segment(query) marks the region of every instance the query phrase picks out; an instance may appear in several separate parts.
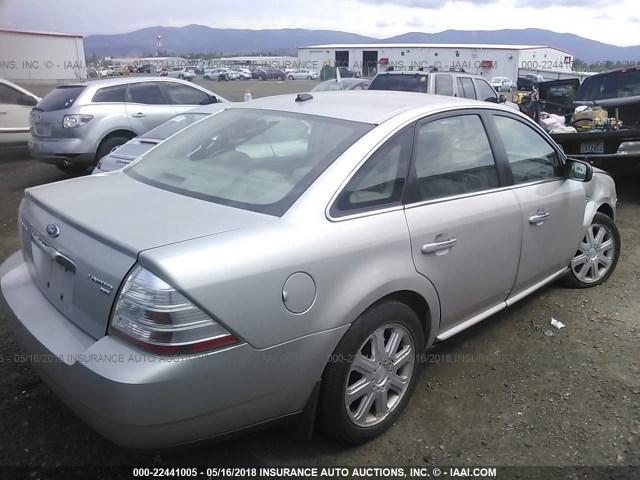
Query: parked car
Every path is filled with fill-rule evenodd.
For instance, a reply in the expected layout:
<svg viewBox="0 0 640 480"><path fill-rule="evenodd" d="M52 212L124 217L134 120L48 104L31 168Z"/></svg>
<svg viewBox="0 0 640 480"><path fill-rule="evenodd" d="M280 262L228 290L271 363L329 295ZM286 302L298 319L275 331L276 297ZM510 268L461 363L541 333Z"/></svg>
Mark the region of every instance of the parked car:
<svg viewBox="0 0 640 480"><path fill-rule="evenodd" d="M169 71L168 68L164 67L160 70L160 76L164 77L168 76Z"/></svg>
<svg viewBox="0 0 640 480"><path fill-rule="evenodd" d="M310 92L325 91L357 90L365 90L368 88L370 81L363 78L343 78L339 81L336 79L327 80L315 86Z"/></svg>
<svg viewBox="0 0 640 480"><path fill-rule="evenodd" d="M285 80L286 76L285 72L283 70L266 68L259 68L252 71L252 79L265 80L273 79L281 81Z"/></svg>
<svg viewBox="0 0 640 480"><path fill-rule="evenodd" d="M514 86L513 81L506 77L492 77L489 83L497 92L510 92Z"/></svg>
<svg viewBox="0 0 640 480"><path fill-rule="evenodd" d="M520 91L533 91L533 90L538 88L538 83L531 79L526 77L519 76L517 79L516 88Z"/></svg>
<svg viewBox="0 0 640 480"><path fill-rule="evenodd" d="M151 74L153 70L154 74L155 72L155 67L149 64L145 64L140 66L136 69L137 74L138 73L142 73Z"/></svg>
<svg viewBox="0 0 640 480"><path fill-rule="evenodd" d="M213 69L208 69L204 71L203 79L208 80L234 80L238 78L238 74L234 71L228 68L217 68Z"/></svg>
<svg viewBox="0 0 640 480"><path fill-rule="evenodd" d="M182 67L173 67L168 70L167 76L174 78L182 79L192 81L196 76L194 72Z"/></svg>
<svg viewBox="0 0 640 480"><path fill-rule="evenodd" d="M238 68L231 69L236 73L237 78L240 80L250 80L252 77L251 72L250 70L246 68L242 68L238 67Z"/></svg>
<svg viewBox="0 0 640 480"><path fill-rule="evenodd" d="M28 188L19 211L21 248L0 266L0 285L7 323L27 357L60 359L33 364L42 378L65 403L100 433L121 446L152 448L185 443L287 420L311 432L317 407L318 426L338 441L357 444L374 438L396 422L418 384L425 349L462 331L559 278L579 288L603 284L614 272L620 251L620 237L615 223L616 193L613 178L583 162L569 159L542 129L523 114L500 105L453 97L400 92L363 91L284 95L235 104L179 132L121 171ZM289 145L285 153L273 150L272 145Z"/></svg>
<svg viewBox="0 0 640 480"><path fill-rule="evenodd" d="M372 90L386 90L419 92L473 99L495 103L503 103L515 110L519 110L518 105L507 100L504 95L498 95L484 77L457 70L439 70L404 71L388 71L377 74L367 89Z"/></svg>
<svg viewBox="0 0 640 480"><path fill-rule="evenodd" d="M307 69L300 69L287 74L287 78L291 80L298 80L303 79L310 80L314 80L318 78L318 73Z"/></svg>
<svg viewBox="0 0 640 480"><path fill-rule="evenodd" d="M349 69L350 68L344 67L338 67L339 73L340 71L340 76L344 78L357 78L361 77L361 72Z"/></svg>
<svg viewBox="0 0 640 480"><path fill-rule="evenodd" d="M212 114L220 112L226 108L227 103L218 102L218 103L196 108L177 115L169 120L154 128L142 135L136 137L119 147L113 150L98 161L97 165L92 174L104 173L121 169L161 142L168 138L179 131L204 118Z"/></svg>
<svg viewBox="0 0 640 480"><path fill-rule="evenodd" d="M98 69L98 73L101 78L105 78L109 76L109 72L107 68L106 67L102 67Z"/></svg>
<svg viewBox="0 0 640 480"><path fill-rule="evenodd" d="M57 87L41 100L32 111L30 119L32 137L29 143L29 150L33 157L46 163L54 164L64 171L75 171L87 169L115 148L159 125L177 114L196 107L225 100L212 92L192 83L177 79L160 77L138 78L133 77L102 80L86 83L74 83Z"/></svg>
<svg viewBox="0 0 640 480"><path fill-rule="evenodd" d="M0 146L17 145L22 145L26 146L30 137L29 130L29 116L32 109L41 99L37 96L25 89L7 80L0 78Z"/></svg>

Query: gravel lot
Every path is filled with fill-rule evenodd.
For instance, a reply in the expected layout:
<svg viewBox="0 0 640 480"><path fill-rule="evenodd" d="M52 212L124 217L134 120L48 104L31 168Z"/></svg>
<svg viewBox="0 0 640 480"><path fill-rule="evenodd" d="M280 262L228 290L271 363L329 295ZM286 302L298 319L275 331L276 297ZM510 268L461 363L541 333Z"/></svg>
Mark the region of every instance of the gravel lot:
<svg viewBox="0 0 640 480"><path fill-rule="evenodd" d="M16 357L20 352L6 326L4 314L0 309L0 466L192 465L240 464L267 465L403 465L408 466L451 465L540 465L563 466L586 465L640 465L640 228L640 174L636 171L612 171L619 188L618 222L624 246L616 272L607 283L594 289L573 290L554 284L433 349L411 403L394 428L365 446L346 448L333 443L318 433L310 442L293 439L286 430L272 429L219 444L206 443L183 448L148 452L120 449L101 438L70 412L35 375L30 365ZM17 209L25 188L68 178L54 167L29 159L25 150L0 154L0 262L17 249ZM212 90L232 100L239 100L248 88L255 97L278 93L308 91L314 82L301 81L271 82L205 82ZM559 331L548 324L553 316L567 325ZM102 206L96 204L96 216Z"/></svg>

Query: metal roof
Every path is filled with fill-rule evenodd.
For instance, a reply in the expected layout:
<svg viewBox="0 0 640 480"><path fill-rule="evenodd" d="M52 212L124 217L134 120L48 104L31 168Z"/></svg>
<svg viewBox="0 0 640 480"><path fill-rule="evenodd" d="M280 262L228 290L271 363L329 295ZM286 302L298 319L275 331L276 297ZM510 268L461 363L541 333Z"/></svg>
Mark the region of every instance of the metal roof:
<svg viewBox="0 0 640 480"><path fill-rule="evenodd" d="M379 49L390 48L402 48L406 49L415 48L439 48L478 49L496 49L519 50L541 48L552 48L561 50L554 47L541 45L511 45L489 44L455 44L433 43L366 43L362 44L329 44L298 47L304 49L338 49L361 48Z"/></svg>
<svg viewBox="0 0 640 480"><path fill-rule="evenodd" d="M55 32L37 31L33 31L13 29L1 28L0 26L0 33L4 32L7 33L30 34L33 35L56 36L64 37L83 38L83 36L81 35L72 34Z"/></svg>

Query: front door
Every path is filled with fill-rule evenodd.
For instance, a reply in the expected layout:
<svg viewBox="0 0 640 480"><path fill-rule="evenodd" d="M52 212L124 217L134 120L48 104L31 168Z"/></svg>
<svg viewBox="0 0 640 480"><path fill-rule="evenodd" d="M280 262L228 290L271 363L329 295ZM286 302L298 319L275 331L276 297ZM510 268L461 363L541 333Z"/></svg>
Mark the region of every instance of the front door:
<svg viewBox="0 0 640 480"><path fill-rule="evenodd" d="M126 100L126 110L132 129L136 135L141 135L152 129L176 115L176 111L163 94L157 82L153 81L148 81L130 84L128 88Z"/></svg>
<svg viewBox="0 0 640 480"><path fill-rule="evenodd" d="M565 178L564 169L559 154L553 146L526 121L494 113L493 117L497 133L505 148L515 185L513 191L522 209L523 244L518 274L512 295L517 294L567 267L575 254L584 233L585 192L581 183Z"/></svg>

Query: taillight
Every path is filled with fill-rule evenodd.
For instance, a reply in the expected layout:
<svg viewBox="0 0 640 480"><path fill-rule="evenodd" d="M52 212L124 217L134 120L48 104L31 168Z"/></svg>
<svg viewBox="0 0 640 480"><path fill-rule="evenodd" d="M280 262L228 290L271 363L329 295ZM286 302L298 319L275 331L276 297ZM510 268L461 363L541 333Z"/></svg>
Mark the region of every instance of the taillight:
<svg viewBox="0 0 640 480"><path fill-rule="evenodd" d="M132 341L144 349L163 354L172 354L195 353L235 344L239 340L170 285L152 273L140 266L136 266L130 274L121 290L111 319L109 332Z"/></svg>

